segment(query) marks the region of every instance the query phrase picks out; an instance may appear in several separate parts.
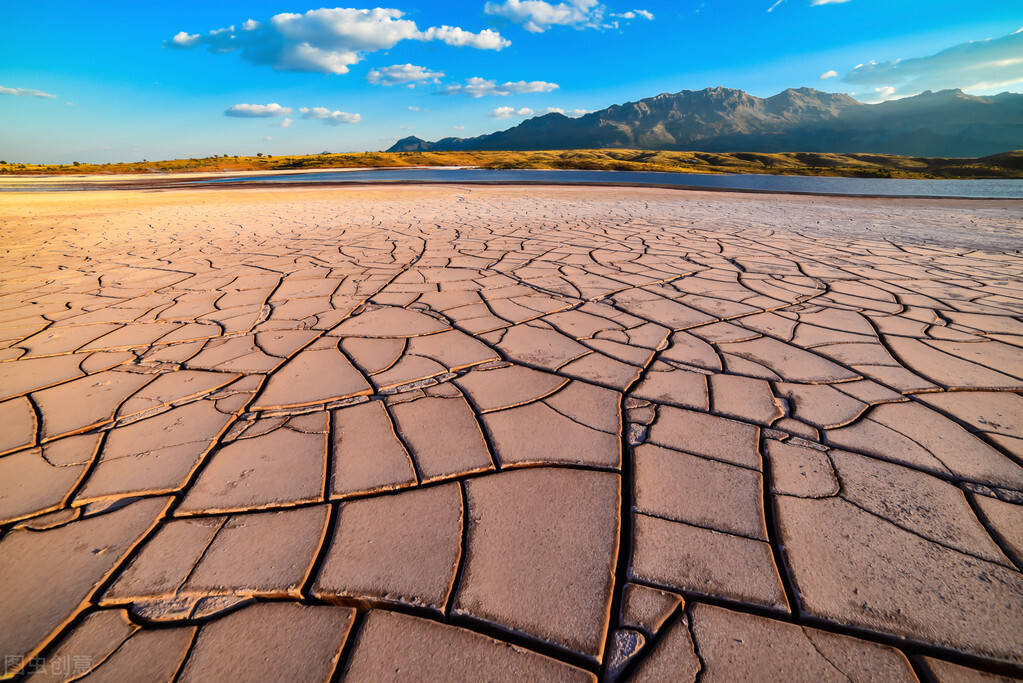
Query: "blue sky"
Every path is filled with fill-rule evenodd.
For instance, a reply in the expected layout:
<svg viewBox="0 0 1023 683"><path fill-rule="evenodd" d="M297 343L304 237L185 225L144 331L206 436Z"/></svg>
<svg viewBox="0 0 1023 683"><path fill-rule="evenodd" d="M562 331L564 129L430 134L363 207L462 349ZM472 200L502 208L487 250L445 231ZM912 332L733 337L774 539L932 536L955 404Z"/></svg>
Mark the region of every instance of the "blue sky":
<svg viewBox="0 0 1023 683"><path fill-rule="evenodd" d="M1023 90L1023 5L1016 0L454 0L439 2L412 0L326 7L301 0L130 2L113 0L97 3L8 0L0 13L0 160L37 162L126 161L221 154L273 154L376 150L412 133L426 139L482 134L514 125L528 115L558 109L570 115L652 95L722 85L765 97L789 87L809 86L871 101L956 86L978 94Z"/></svg>

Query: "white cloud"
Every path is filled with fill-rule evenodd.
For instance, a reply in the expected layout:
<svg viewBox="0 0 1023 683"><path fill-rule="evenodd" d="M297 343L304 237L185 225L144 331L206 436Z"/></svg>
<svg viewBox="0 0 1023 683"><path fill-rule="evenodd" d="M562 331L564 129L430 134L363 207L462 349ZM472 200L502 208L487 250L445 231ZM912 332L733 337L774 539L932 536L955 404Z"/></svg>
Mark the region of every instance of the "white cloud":
<svg viewBox="0 0 1023 683"><path fill-rule="evenodd" d="M505 47L510 46L510 42L502 37L498 32L491 29L485 29L478 33L469 32L457 27L443 25L439 27L431 27L422 33L422 37L416 39L428 41L438 40L452 46L459 47L467 46L483 50L492 50L499 51Z"/></svg>
<svg viewBox="0 0 1023 683"><path fill-rule="evenodd" d="M280 126L283 128L289 128L291 127L293 123L293 119L289 118L285 118L281 121Z"/></svg>
<svg viewBox="0 0 1023 683"><path fill-rule="evenodd" d="M0 95L23 96L28 96L47 99L52 99L56 98L56 95L34 89L16 88L11 88L0 86Z"/></svg>
<svg viewBox="0 0 1023 683"><path fill-rule="evenodd" d="M204 35L179 32L164 44L170 47L187 48L203 46L213 53L239 52L242 59L256 65L269 66L279 70L339 74L347 73L350 66L360 61L365 53L389 49L404 40L438 41L455 46L465 46L488 50L499 50L511 44L491 28L475 33L451 26L431 27L422 32L413 20L405 19L403 11L378 7L373 9L333 8L314 9L303 14L283 13L275 15L265 22L246 20L240 32L233 26L213 30Z"/></svg>
<svg viewBox="0 0 1023 683"><path fill-rule="evenodd" d="M609 16L619 19L630 20L640 17L649 20L653 20L654 16L651 12L641 9L636 9L620 13L613 13Z"/></svg>
<svg viewBox="0 0 1023 683"><path fill-rule="evenodd" d="M554 4L541 0L504 0L504 2L487 2L484 11L488 14L503 17L520 24L529 32L542 33L554 26L572 26L578 28L596 28L600 26L605 9L597 0L568 0Z"/></svg>
<svg viewBox="0 0 1023 683"><path fill-rule="evenodd" d="M224 114L229 117L252 118L259 118L285 116L293 111L291 107L284 107L277 103L270 103L268 104L235 104L225 110Z"/></svg>
<svg viewBox="0 0 1023 683"><path fill-rule="evenodd" d="M544 113L556 113L571 117L576 117L591 113L591 110L581 109L575 109L565 110L561 108L553 107L548 107Z"/></svg>
<svg viewBox="0 0 1023 683"><path fill-rule="evenodd" d="M417 83L428 82L438 83L440 78L444 76L443 72L428 71L425 67L409 64L398 64L371 70L366 77L370 83L386 86L402 85L407 84L413 85Z"/></svg>
<svg viewBox="0 0 1023 683"><path fill-rule="evenodd" d="M494 109L490 114L491 117L501 119L506 118L510 118L515 116L520 117L530 117L534 116L536 112L532 108L523 107L516 110L514 107L506 106L502 106Z"/></svg>
<svg viewBox="0 0 1023 683"><path fill-rule="evenodd" d="M988 92L1018 84L1023 81L1023 32L1017 32L998 38L966 42L951 47L929 56L863 64L858 65L842 78L845 82L874 89L878 93L887 88L892 88L891 95L898 96L912 95L923 91L959 88L973 92Z"/></svg>
<svg viewBox="0 0 1023 683"><path fill-rule="evenodd" d="M191 47L199 43L201 38L200 34L189 34L181 30L170 39L169 44L176 47Z"/></svg>
<svg viewBox="0 0 1023 683"><path fill-rule="evenodd" d="M407 109L411 112L417 112L421 111L421 108L417 106L408 106Z"/></svg>
<svg viewBox="0 0 1023 683"><path fill-rule="evenodd" d="M462 125L455 125L452 127L456 130L464 130L466 126Z"/></svg>
<svg viewBox="0 0 1023 683"><path fill-rule="evenodd" d="M1002 81L982 81L969 85L963 89L974 92L994 91L1004 90L1005 88L1023 84L1023 77Z"/></svg>
<svg viewBox="0 0 1023 683"><path fill-rule="evenodd" d="M331 110L325 107L316 107L310 108L304 107L299 110L304 119L322 120L329 125L354 124L361 122L362 118L360 114L356 113L349 113L337 110Z"/></svg>
<svg viewBox="0 0 1023 683"><path fill-rule="evenodd" d="M561 87L557 84L543 81L517 81L515 82L506 82L500 86L501 90L516 94L531 93L543 93L550 92Z"/></svg>
<svg viewBox="0 0 1023 683"><path fill-rule="evenodd" d="M471 77L463 84L456 84L447 86L438 91L441 94L465 94L475 98L487 96L507 96L513 94L542 93L550 92L561 87L557 84L543 81L511 81L500 84L493 80L484 79L479 77Z"/></svg>
<svg viewBox="0 0 1023 683"><path fill-rule="evenodd" d="M820 80L825 80L837 77L838 76L838 72L832 69L824 72L820 76Z"/></svg>
<svg viewBox="0 0 1023 683"><path fill-rule="evenodd" d="M870 103L877 103L889 100L895 98L896 89L890 86L874 87L870 100L864 100Z"/></svg>
<svg viewBox="0 0 1023 683"><path fill-rule="evenodd" d="M565 110L561 108L553 107L548 107L542 112L526 107L517 108L509 106L503 106L493 109L489 115L493 118L502 119L516 117L532 117L542 113L545 114L556 113L571 117L576 117L591 113L589 110L579 109Z"/></svg>

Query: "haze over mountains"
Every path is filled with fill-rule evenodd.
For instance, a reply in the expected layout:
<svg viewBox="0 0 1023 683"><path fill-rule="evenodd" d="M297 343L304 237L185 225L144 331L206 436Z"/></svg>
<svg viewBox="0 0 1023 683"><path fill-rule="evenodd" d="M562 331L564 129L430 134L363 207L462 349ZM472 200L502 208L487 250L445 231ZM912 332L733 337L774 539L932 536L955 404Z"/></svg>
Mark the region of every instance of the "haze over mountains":
<svg viewBox="0 0 1023 683"><path fill-rule="evenodd" d="M990 97L972 96L960 90L928 91L912 97L875 104L862 104L848 95L828 93L809 88L789 89L765 99L738 90L719 87L657 96L610 107L574 119L555 112L532 118L506 130L470 138L446 138L432 143L413 136L399 140L388 151L538 150L614 148L732 152L830 152L899 154L919 156L974 157L1023 148L1023 94L1005 93Z"/></svg>

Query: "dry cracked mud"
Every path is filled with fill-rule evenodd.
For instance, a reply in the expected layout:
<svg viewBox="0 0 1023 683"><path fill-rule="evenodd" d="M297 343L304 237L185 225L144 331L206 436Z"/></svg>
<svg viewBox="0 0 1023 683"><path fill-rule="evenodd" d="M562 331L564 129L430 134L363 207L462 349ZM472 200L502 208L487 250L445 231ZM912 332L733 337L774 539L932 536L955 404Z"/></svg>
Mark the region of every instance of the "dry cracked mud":
<svg viewBox="0 0 1023 683"><path fill-rule="evenodd" d="M7 194L0 199L0 644L5 676L35 680L626 680L998 680L1023 675L1023 263L1023 208L1019 203L806 198L639 189L442 187Z"/></svg>

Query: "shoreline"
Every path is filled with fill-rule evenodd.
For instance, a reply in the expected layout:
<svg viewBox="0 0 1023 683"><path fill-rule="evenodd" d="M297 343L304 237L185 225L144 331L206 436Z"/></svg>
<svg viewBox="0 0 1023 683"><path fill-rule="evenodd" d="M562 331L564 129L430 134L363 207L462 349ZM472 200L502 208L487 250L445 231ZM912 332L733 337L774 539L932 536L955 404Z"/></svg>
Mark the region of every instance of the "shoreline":
<svg viewBox="0 0 1023 683"><path fill-rule="evenodd" d="M22 176L17 179L0 178L0 196L109 191L156 191L198 189L212 190L290 188L296 189L381 186L423 186L558 187L593 187L638 188L741 194L877 199L965 200L971 202L1005 201L1019 203L1023 198L1005 197L969 197L957 195L899 194L858 194L834 192L722 187L660 183L617 181L501 180L417 180L411 179L364 181L303 180L283 183L265 179L271 177L333 173L421 169L428 170L469 170L483 168L478 166L421 167L380 167L283 171L248 171L244 172L179 174L173 173L124 175L120 181L97 175L72 176L73 181L64 180L69 176ZM587 169L528 169L537 172ZM783 177L842 177L838 176L778 176ZM617 171L588 171L612 173Z"/></svg>
<svg viewBox="0 0 1023 683"><path fill-rule="evenodd" d="M533 150L529 151L399 152L329 153L268 157L256 156L213 157L102 164L56 165L19 164L0 166L0 176L25 177L81 177L91 175L109 178L135 175L260 174L270 172L308 172L380 169L474 167L499 170L568 170L660 172L676 174L740 174L822 177L918 179L1023 179L1023 151L1009 151L985 157L964 158L928 157L863 153L790 152L766 153L614 149Z"/></svg>
<svg viewBox="0 0 1023 683"><path fill-rule="evenodd" d="M656 189L692 192L703 192L840 198L849 199L912 199L935 200L996 201L1023 202L1023 198L991 197L975 197L923 195L847 194L842 193L715 187L650 183L608 182L585 181L577 182L537 181L473 181L411 180L383 180L370 182L350 181L338 182L320 181L286 183L287 187L313 188L317 187L401 185L415 186L420 185L434 186L439 185L507 187L596 187ZM239 181L229 185L262 189L279 187L285 183ZM228 185L210 184L209 189L225 189ZM199 189L191 185L189 189Z"/></svg>

